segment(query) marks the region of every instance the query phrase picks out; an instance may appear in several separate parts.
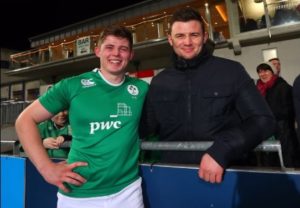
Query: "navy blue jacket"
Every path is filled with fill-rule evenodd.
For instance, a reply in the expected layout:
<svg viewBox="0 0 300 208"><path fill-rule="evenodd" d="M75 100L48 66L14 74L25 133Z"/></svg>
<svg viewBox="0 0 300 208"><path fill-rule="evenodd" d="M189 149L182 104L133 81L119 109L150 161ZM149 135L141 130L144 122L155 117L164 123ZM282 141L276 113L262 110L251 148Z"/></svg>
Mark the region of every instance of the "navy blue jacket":
<svg viewBox="0 0 300 208"><path fill-rule="evenodd" d="M246 153L254 148L265 139L271 136L275 127L275 120L273 115L264 99L259 93L253 81L247 73L242 65L237 62L230 60L213 56L204 49L198 56L192 60L185 60L177 58L175 54L173 60L174 66L166 69L153 78L149 90L145 103L141 120L140 131L142 137L151 134L157 134L160 141L214 141L213 145L206 151L209 154L224 168L228 166L231 161L241 158ZM162 151L162 162L175 163L194 163L199 164L202 155L198 152Z"/></svg>

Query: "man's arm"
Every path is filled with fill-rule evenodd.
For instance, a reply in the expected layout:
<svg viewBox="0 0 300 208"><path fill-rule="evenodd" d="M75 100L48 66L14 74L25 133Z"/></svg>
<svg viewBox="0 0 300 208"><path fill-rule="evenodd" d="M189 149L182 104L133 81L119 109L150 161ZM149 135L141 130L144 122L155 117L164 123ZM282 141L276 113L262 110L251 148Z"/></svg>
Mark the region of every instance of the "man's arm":
<svg viewBox="0 0 300 208"><path fill-rule="evenodd" d="M224 129L213 135L214 143L212 147L208 149L207 153L211 155L222 167L226 168L231 161L239 158L244 154L249 152L265 139L269 138L273 134L275 129L276 123L275 119L268 105L264 99L259 93L254 84L251 80L247 81L240 87L235 99L235 104L234 104L237 114L241 121L240 123L233 127Z"/></svg>
<svg viewBox="0 0 300 208"><path fill-rule="evenodd" d="M275 128L276 122L274 117L264 98L260 95L253 82L250 80L240 87L235 99L235 104L236 111L242 122L233 127L224 129L213 135L214 143L206 152L202 158L200 164L199 173L199 177L208 182L215 183L221 183L224 171L232 160L240 158L244 154L249 152L265 139L269 137L273 134Z"/></svg>
<svg viewBox="0 0 300 208"><path fill-rule="evenodd" d="M65 163L55 163L51 161L44 147L43 146L37 126L37 124L52 117L52 114L45 109L37 99L23 111L19 116L16 121L15 125L18 137L26 153L37 169L47 182L56 186L63 190L63 191L68 192L68 189L64 186L63 182L70 183L76 185L80 185L85 182L85 179L72 171L75 167L88 165L83 162L76 162L68 165L64 162Z"/></svg>

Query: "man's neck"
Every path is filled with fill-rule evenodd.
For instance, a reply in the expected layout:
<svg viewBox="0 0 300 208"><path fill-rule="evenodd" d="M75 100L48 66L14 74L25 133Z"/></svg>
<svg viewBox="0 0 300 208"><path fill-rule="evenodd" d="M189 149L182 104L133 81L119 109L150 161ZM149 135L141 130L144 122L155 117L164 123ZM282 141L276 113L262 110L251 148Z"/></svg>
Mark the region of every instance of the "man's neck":
<svg viewBox="0 0 300 208"><path fill-rule="evenodd" d="M104 70L99 69L99 73L102 78L107 82L110 84L115 85L120 85L124 82L125 76L125 74L123 73L116 74L108 73Z"/></svg>

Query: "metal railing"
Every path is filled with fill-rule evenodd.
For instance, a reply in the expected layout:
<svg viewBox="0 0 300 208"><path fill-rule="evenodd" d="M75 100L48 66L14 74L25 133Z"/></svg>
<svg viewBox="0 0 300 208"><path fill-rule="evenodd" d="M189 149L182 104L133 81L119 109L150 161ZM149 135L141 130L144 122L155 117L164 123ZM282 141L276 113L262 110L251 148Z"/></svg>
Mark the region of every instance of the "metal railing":
<svg viewBox="0 0 300 208"><path fill-rule="evenodd" d="M146 141L142 141L141 144L141 149L144 150L150 150L157 151L161 150L186 151L204 151L208 149L213 143L212 141L200 142L182 142L184 141L178 142L162 142L154 141L156 142ZM281 167L282 168L286 168L284 164L283 159L281 145L279 141L264 141L255 148L254 151L267 152L277 152L278 154L279 159ZM71 142L70 141L63 143L62 147L70 147Z"/></svg>
<svg viewBox="0 0 300 208"><path fill-rule="evenodd" d="M1 155L3 151L3 153L9 152L13 152L11 153L14 155L20 156L20 145L19 141L3 140L1 140Z"/></svg>
<svg viewBox="0 0 300 208"><path fill-rule="evenodd" d="M32 101L9 101L7 102L1 102L1 106L0 110L1 116L1 125L9 124L13 124L18 116L31 102Z"/></svg>
<svg viewBox="0 0 300 208"><path fill-rule="evenodd" d="M204 142L158 142L142 141L141 144L141 149L144 150L150 150L157 151L161 150L186 151L204 151L208 149L208 148L214 143L210 141ZM284 164L283 159L281 145L279 141L264 141L255 148L254 151L267 152L277 152L280 162L281 168L284 169L286 168ZM2 144L7 145L11 145L13 150L13 154L16 155L20 155L19 146L19 142L17 141L1 141L1 147L3 145ZM69 148L71 144L71 141L67 141L62 144L61 148Z"/></svg>
<svg viewBox="0 0 300 208"><path fill-rule="evenodd" d="M187 151L204 151L208 149L213 143L212 141L202 142L153 142L143 141L141 144L141 149L144 150L166 150ZM285 169L285 166L283 160L281 145L279 141L264 141L255 148L254 151L267 152L277 152L279 157L281 167Z"/></svg>

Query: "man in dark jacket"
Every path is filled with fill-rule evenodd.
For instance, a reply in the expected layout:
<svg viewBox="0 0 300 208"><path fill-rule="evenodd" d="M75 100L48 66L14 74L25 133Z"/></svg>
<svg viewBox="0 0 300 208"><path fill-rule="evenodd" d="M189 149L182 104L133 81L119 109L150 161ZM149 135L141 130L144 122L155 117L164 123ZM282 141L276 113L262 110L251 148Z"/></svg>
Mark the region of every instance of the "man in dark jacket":
<svg viewBox="0 0 300 208"><path fill-rule="evenodd" d="M295 116L297 124L298 141L300 145L300 73L296 78L293 84L293 97L295 112ZM300 5L299 3L299 7L300 9Z"/></svg>
<svg viewBox="0 0 300 208"><path fill-rule="evenodd" d="M207 34L204 29L204 23L199 13L191 8L185 8L174 13L170 23L170 32L168 39L174 51L173 58L173 66L166 69L153 78L145 104L140 127L142 137L152 134L157 134L160 141L213 141L213 145L206 150L203 155L199 152L180 152L162 151L161 162L200 164L199 177L211 183L220 183L225 169L235 160L240 158L254 148L266 138L272 135L275 124L274 118L266 103L256 88L253 81L246 72L242 65L233 61L213 56L205 45Z"/></svg>

